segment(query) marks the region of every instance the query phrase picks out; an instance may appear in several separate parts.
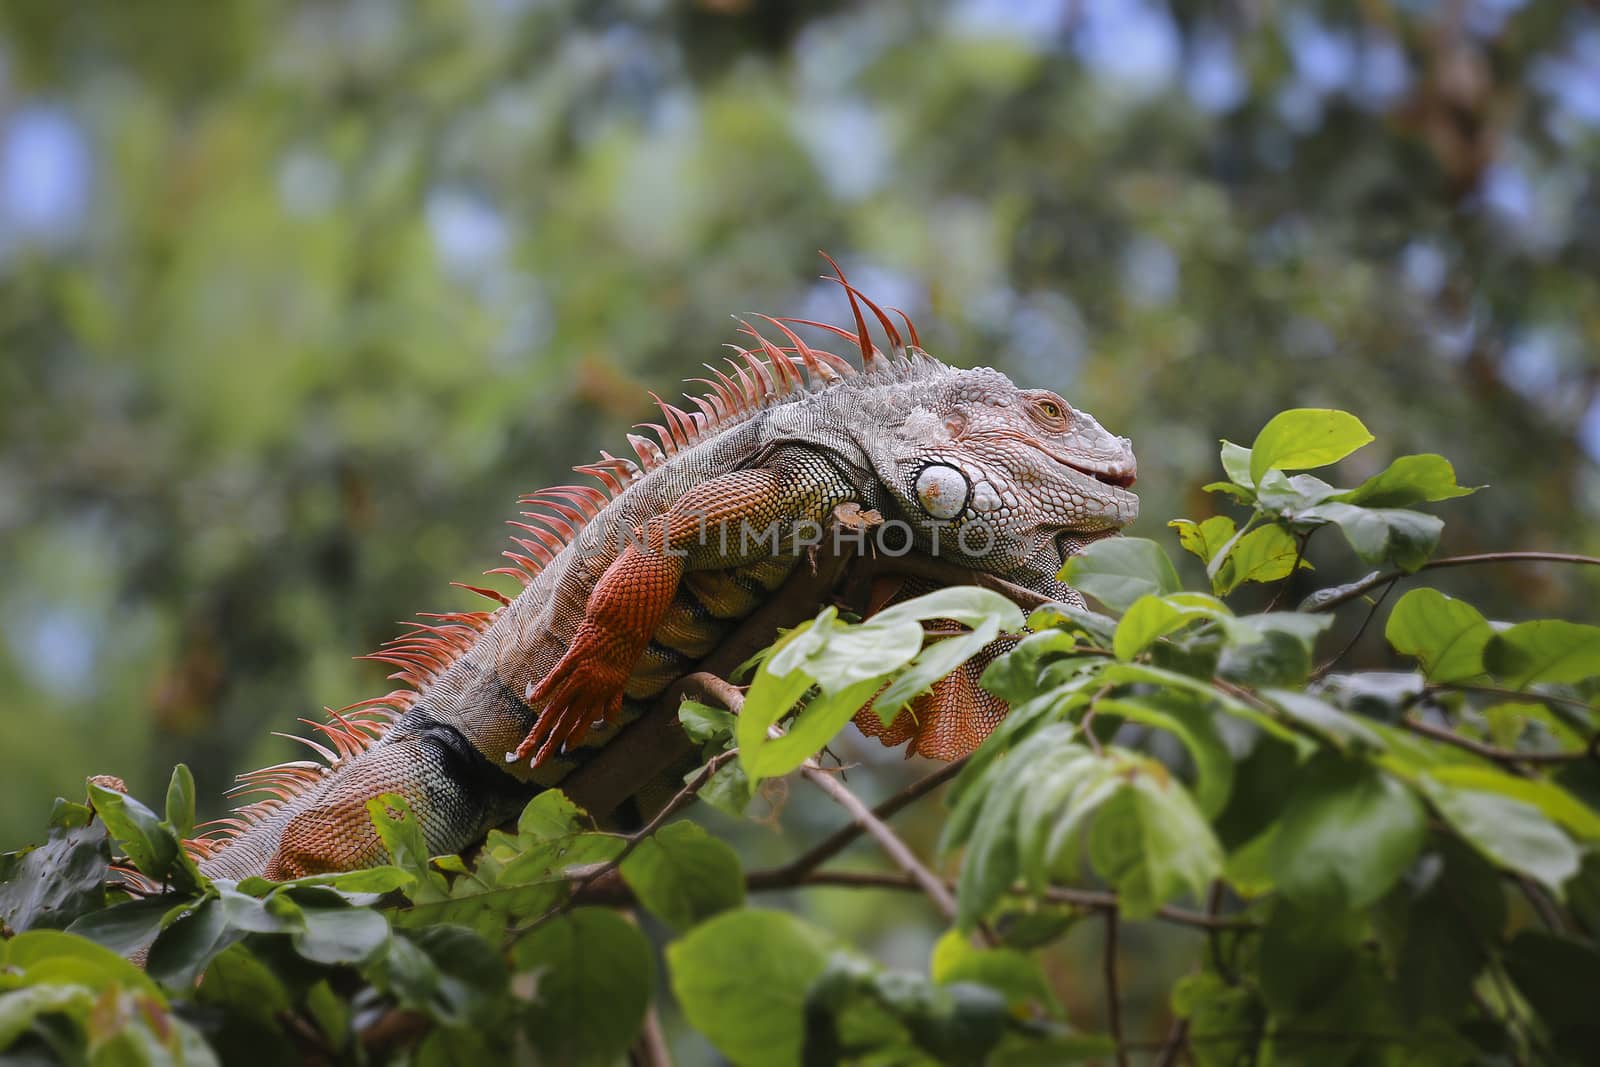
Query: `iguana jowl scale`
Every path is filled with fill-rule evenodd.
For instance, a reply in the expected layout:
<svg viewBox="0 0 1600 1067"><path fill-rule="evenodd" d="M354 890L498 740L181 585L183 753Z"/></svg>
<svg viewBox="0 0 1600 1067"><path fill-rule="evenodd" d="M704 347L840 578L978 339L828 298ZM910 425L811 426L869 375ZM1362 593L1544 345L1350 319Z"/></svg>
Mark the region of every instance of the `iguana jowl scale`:
<svg viewBox="0 0 1600 1067"><path fill-rule="evenodd" d="M392 664L409 688L335 712L312 743L325 762L297 761L242 775L242 788L267 794L191 843L209 877L286 877L379 864L385 853L366 812L367 800L392 791L406 797L434 854L461 851L627 725L781 585L800 558L790 533L800 523L825 523L841 504L870 509L908 525L917 547L960 563L1059 598L1074 595L1054 578L1065 556L1134 520L1134 460L1130 445L1049 391L1020 389L995 369L953 369L924 352L908 319L909 345L889 316L838 273L855 316L855 331L809 322L860 347L862 368L802 340L785 320L763 317L783 345L742 324L755 346L701 382L710 389L689 412L662 402L656 441L630 436L638 461L610 456L578 469L599 486L559 486L528 497L507 568L525 587L514 599L480 589L499 604L493 611L430 614L370 657ZM976 745L1004 710L957 672L882 735L947 759ZM862 303L876 315L891 348L885 354L870 340Z"/></svg>

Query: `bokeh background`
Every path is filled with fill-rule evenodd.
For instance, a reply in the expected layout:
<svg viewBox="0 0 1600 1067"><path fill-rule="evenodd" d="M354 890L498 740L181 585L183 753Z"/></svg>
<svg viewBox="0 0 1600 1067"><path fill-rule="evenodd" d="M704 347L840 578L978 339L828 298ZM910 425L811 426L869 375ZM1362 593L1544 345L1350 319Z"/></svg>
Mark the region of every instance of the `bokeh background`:
<svg viewBox="0 0 1600 1067"><path fill-rule="evenodd" d="M1379 439L1338 473L1352 483L1403 451L1442 451L1484 493L1446 505L1445 550L1600 549L1600 14L1594 5L1516 0L1214 0L982 0L861 2L443 0L326 2L10 0L0 6L0 848L36 837L54 794L77 795L85 773L111 772L156 797L174 760L189 762L211 816L231 775L294 751L269 732L384 685L376 665L351 662L413 612L467 604L447 583L495 565L513 500L621 440L626 427L733 337L732 311L843 318L838 291L816 280L826 247L867 291L913 313L929 348L955 364L996 364L1026 384L1052 386L1137 443L1145 514L1133 532L1175 544L1165 520L1209 515L1218 437L1245 441L1281 407L1334 405L1359 413ZM1589 576L1527 568L1449 572L1443 584L1501 617L1597 617ZM893 961L920 965L936 927L917 898L817 890L803 902ZM758 860L792 852L796 833L837 818L795 796L765 827L715 823ZM1189 948L1147 950L1130 931L1132 1019L1160 1019L1155 993ZM910 773L872 748L846 743L862 792L881 793ZM1347 580L1363 570L1333 537L1313 548L1317 584ZM1094 1023L1096 982L1076 978L1070 952L1057 969L1073 1015ZM907 825L925 843L938 824L933 810ZM1357 656L1381 660L1376 632Z"/></svg>

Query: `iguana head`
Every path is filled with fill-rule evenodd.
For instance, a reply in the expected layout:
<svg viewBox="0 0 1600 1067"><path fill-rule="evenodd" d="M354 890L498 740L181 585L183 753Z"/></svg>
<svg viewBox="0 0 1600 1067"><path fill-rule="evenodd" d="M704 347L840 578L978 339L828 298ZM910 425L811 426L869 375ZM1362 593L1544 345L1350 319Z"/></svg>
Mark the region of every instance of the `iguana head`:
<svg viewBox="0 0 1600 1067"><path fill-rule="evenodd" d="M1047 389L1019 389L1006 375L989 367L935 374L926 380L889 446L869 448L880 479L890 488L905 515L930 543L937 537L937 551L995 572L1032 580L1054 575L1065 559L1091 541L1121 529L1138 517L1138 499L1129 489L1137 470L1130 442L1107 432L1094 418Z"/></svg>

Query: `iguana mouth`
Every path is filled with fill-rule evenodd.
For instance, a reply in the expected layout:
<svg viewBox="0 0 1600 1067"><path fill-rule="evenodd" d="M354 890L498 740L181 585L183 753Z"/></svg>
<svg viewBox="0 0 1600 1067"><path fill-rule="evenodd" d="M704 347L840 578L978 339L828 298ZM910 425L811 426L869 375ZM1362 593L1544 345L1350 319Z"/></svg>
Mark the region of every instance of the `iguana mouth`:
<svg viewBox="0 0 1600 1067"><path fill-rule="evenodd" d="M1062 461L1064 465L1077 472L1085 475L1105 484L1124 489L1130 489L1137 477L1132 473L1098 470L1070 462Z"/></svg>

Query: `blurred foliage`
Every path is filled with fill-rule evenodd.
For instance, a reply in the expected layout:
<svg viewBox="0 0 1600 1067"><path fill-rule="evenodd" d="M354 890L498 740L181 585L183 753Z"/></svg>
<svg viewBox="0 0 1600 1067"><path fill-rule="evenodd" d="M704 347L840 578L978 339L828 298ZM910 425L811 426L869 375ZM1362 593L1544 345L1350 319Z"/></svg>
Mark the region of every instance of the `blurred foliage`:
<svg viewBox="0 0 1600 1067"><path fill-rule="evenodd" d="M1006 596L974 585L950 586L847 623L830 604L758 655L747 692L726 687L726 710L686 701L677 711L707 761L651 823L631 833L605 832L558 789L541 793L468 855L429 857L421 825L402 796L386 793L365 803L389 863L288 881L207 879L180 845L195 823L194 778L178 764L161 815L107 781L89 781L89 807L58 799L45 845L0 858L0 1049L16 1055L140 1063L619 1063L647 1029L651 1004L676 1006L681 1044L702 1040L740 1067L1017 1064L1244 1063L1442 1067L1468 1063L1588 1064L1598 1036L1590 995L1600 977L1600 627L1553 618L1496 626L1466 602L1417 584L1393 604L1383 632L1403 670L1349 671L1326 640L1339 612L1371 622L1396 582L1420 583L1451 561L1435 555L1445 523L1427 506L1472 495L1436 453L1402 457L1359 486L1343 490L1309 473L1362 450L1374 436L1349 412L1296 408L1273 417L1248 447L1223 443L1224 479L1206 487L1250 509L1238 531L1218 543L1184 522L1185 546L1207 564L1211 592L1185 589L1165 548L1149 538L1104 538L1068 560L1062 574L1096 605L1042 603L1028 617ZM1013 709L953 776L939 852L961 858L953 889L818 760L866 698L887 728L918 693L1003 632L1018 637L981 677ZM895 871L842 871L816 850L747 874L740 853L696 821L666 821L724 774L744 787L714 790L716 810L743 818L755 784L794 774L839 802L894 861ZM747 905L749 894L824 887L911 891L932 900L947 930L915 966L888 966L833 930L787 911ZM1311 538L1335 536L1367 563L1395 568L1313 594L1297 606L1241 615L1217 595L1251 582L1285 591ZM1073 932L1101 930L1099 985L1105 1022L1068 1017L1089 962ZM1125 996L1122 973L1151 957L1180 961L1153 1004ZM1046 970L1053 960L1076 965L1071 982ZM1151 940L1123 953L1123 927ZM1251 547L1275 534L1286 554Z"/></svg>
<svg viewBox="0 0 1600 1067"><path fill-rule="evenodd" d="M1204 519L1217 438L1245 440L1278 409L1316 405L1357 411L1392 452L1343 464L1352 485L1399 453L1439 451L1485 493L1456 502L1443 550L1598 548L1600 272L1600 15L1556 0L1278 0L974 0L841 3L506 0L215 1L9 0L0 9L0 585L0 843L18 844L87 771L114 771L151 797L179 758L194 768L201 817L215 816L232 774L290 754L270 731L374 692L376 672L348 660L393 633L393 620L466 602L444 584L494 565L511 500L620 441L624 427L733 336L727 314L755 309L841 319L838 295L813 279L827 247L865 290L914 314L930 350L956 364L994 363L1026 384L1055 387L1137 445L1148 537L1172 514ZM1593 617L1596 585L1588 574L1513 566L1443 573L1439 583L1496 618ZM853 930L885 955L917 956L932 935L851 911ZM1318 586L1354 579L1364 568L1328 538L1310 546ZM796 804L782 825L824 826L830 817ZM1373 631L1354 654L1375 661L1383 646ZM778 847L760 834L738 838L747 852Z"/></svg>

